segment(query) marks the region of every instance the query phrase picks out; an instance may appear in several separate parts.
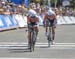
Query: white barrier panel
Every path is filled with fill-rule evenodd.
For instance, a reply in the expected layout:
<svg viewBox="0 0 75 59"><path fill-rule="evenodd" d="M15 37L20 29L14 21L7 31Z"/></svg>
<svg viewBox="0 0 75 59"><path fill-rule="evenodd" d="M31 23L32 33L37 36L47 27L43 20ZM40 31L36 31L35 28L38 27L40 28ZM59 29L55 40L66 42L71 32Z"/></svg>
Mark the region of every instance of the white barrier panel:
<svg viewBox="0 0 75 59"><path fill-rule="evenodd" d="M25 23L24 27L27 27L27 18L28 17L24 16L23 17Z"/></svg>
<svg viewBox="0 0 75 59"><path fill-rule="evenodd" d="M65 19L62 19L66 21L66 24L73 24L73 21L68 17L70 16L64 16L63 18Z"/></svg>
<svg viewBox="0 0 75 59"><path fill-rule="evenodd" d="M57 18L57 24L66 24L66 23L63 18L64 17L60 16Z"/></svg>
<svg viewBox="0 0 75 59"><path fill-rule="evenodd" d="M16 15L15 17L18 22L20 28L21 27L25 27L25 22L23 17L21 16L23 15Z"/></svg>
<svg viewBox="0 0 75 59"><path fill-rule="evenodd" d="M16 27L18 27L18 23L15 17L15 15L12 15L13 22L14 22Z"/></svg>
<svg viewBox="0 0 75 59"><path fill-rule="evenodd" d="M75 17L71 16L70 17L71 21L72 19L73 24L75 24Z"/></svg>

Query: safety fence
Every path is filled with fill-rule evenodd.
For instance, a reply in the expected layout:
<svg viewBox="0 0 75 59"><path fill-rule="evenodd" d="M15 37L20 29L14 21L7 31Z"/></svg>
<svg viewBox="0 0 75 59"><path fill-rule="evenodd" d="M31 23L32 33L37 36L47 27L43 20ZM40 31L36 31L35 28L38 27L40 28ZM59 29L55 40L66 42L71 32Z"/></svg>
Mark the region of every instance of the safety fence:
<svg viewBox="0 0 75 59"><path fill-rule="evenodd" d="M0 15L0 31L10 29L21 27L27 27L27 17L26 16L18 15ZM60 25L65 24L75 24L75 17L71 16L61 16L57 17L57 24L59 25L62 24ZM39 24L42 25L43 25L43 20L41 16L39 16L39 22L40 20Z"/></svg>

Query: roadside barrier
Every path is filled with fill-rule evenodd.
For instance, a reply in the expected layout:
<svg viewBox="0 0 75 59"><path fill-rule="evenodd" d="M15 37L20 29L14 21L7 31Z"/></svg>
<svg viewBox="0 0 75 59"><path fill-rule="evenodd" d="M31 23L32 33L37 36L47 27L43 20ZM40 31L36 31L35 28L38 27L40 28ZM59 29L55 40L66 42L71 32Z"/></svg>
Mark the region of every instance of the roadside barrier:
<svg viewBox="0 0 75 59"><path fill-rule="evenodd" d="M11 29L19 27L27 27L27 17L26 16L18 15L0 15L0 31L3 30ZM75 24L75 17L71 16L59 16L57 19L57 23L58 25L67 24ZM37 16L39 17L39 25L43 25L43 18L41 16Z"/></svg>
<svg viewBox="0 0 75 59"><path fill-rule="evenodd" d="M18 27L18 23L14 18L13 16L7 15L0 15L0 31L3 30L12 29Z"/></svg>

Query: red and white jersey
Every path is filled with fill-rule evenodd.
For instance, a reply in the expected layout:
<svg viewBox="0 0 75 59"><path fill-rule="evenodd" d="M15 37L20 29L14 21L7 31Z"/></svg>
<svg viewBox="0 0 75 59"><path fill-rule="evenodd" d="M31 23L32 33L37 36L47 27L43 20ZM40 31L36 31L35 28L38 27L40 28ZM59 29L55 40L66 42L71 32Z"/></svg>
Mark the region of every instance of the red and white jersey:
<svg viewBox="0 0 75 59"><path fill-rule="evenodd" d="M54 11L50 10L48 10L45 15L44 20L48 20L47 19L51 20L55 20L56 19L56 15Z"/></svg>

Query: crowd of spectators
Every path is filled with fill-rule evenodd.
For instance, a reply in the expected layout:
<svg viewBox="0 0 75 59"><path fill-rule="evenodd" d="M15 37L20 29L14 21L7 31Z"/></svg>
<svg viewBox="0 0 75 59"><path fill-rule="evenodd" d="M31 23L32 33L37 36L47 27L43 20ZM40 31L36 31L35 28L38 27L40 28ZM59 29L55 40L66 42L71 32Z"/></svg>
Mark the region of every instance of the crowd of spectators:
<svg viewBox="0 0 75 59"><path fill-rule="evenodd" d="M27 10L28 9L24 7L24 4L20 5L17 5L11 2L0 1L0 14L8 14L6 15L15 14L24 14Z"/></svg>
<svg viewBox="0 0 75 59"><path fill-rule="evenodd" d="M62 11L62 15L67 16L75 16L75 10L71 8L67 8L69 9L65 9Z"/></svg>
<svg viewBox="0 0 75 59"><path fill-rule="evenodd" d="M45 6L41 5L38 3L30 3L28 8L25 7L24 4L20 5L17 5L11 2L6 2L2 0L3 1L0 0L0 14L5 14L9 15L12 14L10 15L15 14L19 14L26 15L27 12L31 5L32 6L36 9L36 10L38 14L42 14L44 11ZM66 9L62 8L55 8L57 14L65 16L75 16L75 10L71 8L64 8Z"/></svg>

